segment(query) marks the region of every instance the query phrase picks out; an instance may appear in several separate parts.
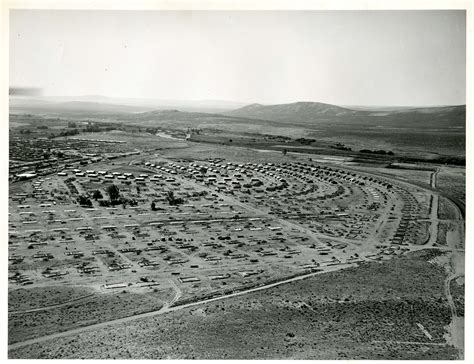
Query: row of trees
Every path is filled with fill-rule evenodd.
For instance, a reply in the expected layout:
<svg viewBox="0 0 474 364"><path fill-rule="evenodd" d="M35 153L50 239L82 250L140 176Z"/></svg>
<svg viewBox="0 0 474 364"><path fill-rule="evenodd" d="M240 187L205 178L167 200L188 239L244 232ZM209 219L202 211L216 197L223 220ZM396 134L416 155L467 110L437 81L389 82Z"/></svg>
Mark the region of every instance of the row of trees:
<svg viewBox="0 0 474 364"><path fill-rule="evenodd" d="M92 194L92 199L99 202L100 206L105 206L114 205L122 203L130 202L130 200L125 201L125 199L120 199L120 193L119 188L115 185L110 185L106 190L110 198L110 202L103 199L103 193L99 190L95 190ZM81 206L92 207L92 202L89 196L85 195L81 195L77 197L77 201Z"/></svg>
<svg viewBox="0 0 474 364"><path fill-rule="evenodd" d="M113 184L108 186L106 190L110 201L104 200L104 196L100 190L95 190L92 194L92 199L99 202L100 206L106 206L122 204L124 207L128 204L132 206L136 206L138 204L136 200L132 199L126 199L120 195L120 191L117 185ZM176 197L173 191L168 191L166 195L166 199L171 206L175 206L184 203L184 198ZM82 195L77 198L78 203L83 206L92 207L92 202L88 196ZM155 202L151 202L151 208L153 211L157 210Z"/></svg>

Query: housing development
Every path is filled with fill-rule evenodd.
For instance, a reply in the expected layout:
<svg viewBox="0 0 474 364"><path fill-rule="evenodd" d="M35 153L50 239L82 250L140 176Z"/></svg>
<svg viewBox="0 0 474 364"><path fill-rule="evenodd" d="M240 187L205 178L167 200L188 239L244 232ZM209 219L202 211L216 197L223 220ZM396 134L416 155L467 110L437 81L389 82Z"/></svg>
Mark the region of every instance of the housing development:
<svg viewBox="0 0 474 364"><path fill-rule="evenodd" d="M9 204L9 224L10 347L21 349L28 345L41 343L76 329L92 330L95 325L148 313L159 315L172 310L259 291L332 272L391 261L413 254L451 254L454 260L463 250L463 204L437 188L437 175L452 170L441 166L431 168L395 163L382 173L355 163L344 163L343 159L323 156L316 160L306 154L283 154L279 151L255 152L250 157L248 148L232 147L232 152L219 152L216 146L210 145L221 157L188 157L204 146L184 139L119 133L106 140L103 132L66 138L31 140L29 148L19 148L17 160L12 162ZM413 322L417 342L444 342L444 328L429 322ZM452 303L453 319L459 315L461 297L454 297ZM12 150L21 141L21 136L11 138ZM460 275L455 264L452 279ZM38 148L42 162L35 162ZM404 172L410 172L415 178L403 177ZM57 315L55 321L49 322L51 314ZM83 139L94 136L90 143Z"/></svg>
<svg viewBox="0 0 474 364"><path fill-rule="evenodd" d="M256 10L237 10L236 0L207 9L197 3L189 10L177 10L182 4L154 3L168 10L96 10L24 9L9 9L9 74L8 123L4 123L5 149L8 145L8 194L5 198L5 257L8 304L7 359L258 360L470 360L465 338L466 140L466 9L431 9L374 11L365 3L359 10L298 10L253 6Z"/></svg>

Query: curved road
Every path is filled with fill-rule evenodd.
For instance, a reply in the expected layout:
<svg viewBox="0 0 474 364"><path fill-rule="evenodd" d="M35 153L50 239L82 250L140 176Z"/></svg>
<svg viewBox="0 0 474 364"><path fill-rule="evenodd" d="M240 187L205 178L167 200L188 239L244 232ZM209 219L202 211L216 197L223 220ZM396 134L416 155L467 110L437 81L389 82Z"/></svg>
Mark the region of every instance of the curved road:
<svg viewBox="0 0 474 364"><path fill-rule="evenodd" d="M444 285L444 289L447 300L451 311L451 315L453 318L457 316L457 312L455 304L450 291L450 284L452 280L458 278L460 274L452 274L445 279Z"/></svg>

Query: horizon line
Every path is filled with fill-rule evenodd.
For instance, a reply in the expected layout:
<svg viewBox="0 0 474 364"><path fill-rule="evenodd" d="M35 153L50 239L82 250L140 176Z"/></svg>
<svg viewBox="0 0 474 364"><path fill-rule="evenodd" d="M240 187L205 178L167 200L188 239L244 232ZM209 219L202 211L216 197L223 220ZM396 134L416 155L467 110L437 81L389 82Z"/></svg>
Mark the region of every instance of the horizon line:
<svg viewBox="0 0 474 364"><path fill-rule="evenodd" d="M415 108L438 107L461 106L466 106L466 102L462 103L448 104L417 104L413 105L387 104L358 104L336 103L321 101L315 101L303 100L279 102L275 103L242 101L230 100L214 98L208 99L201 98L199 99L157 98L130 96L112 96L97 94L85 94L81 95L9 95L9 99L14 98L34 99L37 98L69 98L73 99L75 98L92 97L114 99L129 99L147 101L174 102L215 102L241 104L247 106L256 104L264 106L268 106L287 105L299 103L315 103L331 105L347 108L354 107L381 108L393 107L404 108ZM86 101L75 100L78 102L88 102Z"/></svg>

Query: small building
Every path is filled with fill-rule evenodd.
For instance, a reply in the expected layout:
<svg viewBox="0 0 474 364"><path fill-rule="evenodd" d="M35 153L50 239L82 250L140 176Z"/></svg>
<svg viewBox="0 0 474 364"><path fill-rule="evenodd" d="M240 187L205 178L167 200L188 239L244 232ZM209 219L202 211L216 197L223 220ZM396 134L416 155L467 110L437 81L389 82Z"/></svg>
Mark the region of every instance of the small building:
<svg viewBox="0 0 474 364"><path fill-rule="evenodd" d="M194 282L198 282L201 280L197 277L181 277L178 279L180 283L187 283Z"/></svg>
<svg viewBox="0 0 474 364"><path fill-rule="evenodd" d="M111 284L105 284L104 287L106 289L111 289L124 288L128 287L128 284L126 283L113 283Z"/></svg>

